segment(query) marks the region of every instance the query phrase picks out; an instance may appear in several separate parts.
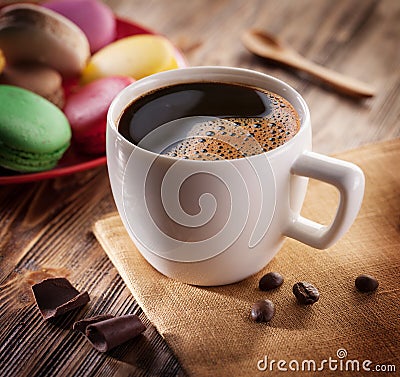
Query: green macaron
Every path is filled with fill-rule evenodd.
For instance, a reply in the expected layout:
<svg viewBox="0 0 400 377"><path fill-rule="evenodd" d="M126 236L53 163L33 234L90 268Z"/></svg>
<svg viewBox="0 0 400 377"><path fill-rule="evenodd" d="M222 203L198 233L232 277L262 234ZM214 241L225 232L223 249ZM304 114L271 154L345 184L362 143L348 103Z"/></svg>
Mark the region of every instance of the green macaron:
<svg viewBox="0 0 400 377"><path fill-rule="evenodd" d="M19 172L37 172L52 169L57 163L69 146L71 138L71 129L68 121L63 112L49 101L34 93L18 87L6 85L0 85L0 166Z"/></svg>

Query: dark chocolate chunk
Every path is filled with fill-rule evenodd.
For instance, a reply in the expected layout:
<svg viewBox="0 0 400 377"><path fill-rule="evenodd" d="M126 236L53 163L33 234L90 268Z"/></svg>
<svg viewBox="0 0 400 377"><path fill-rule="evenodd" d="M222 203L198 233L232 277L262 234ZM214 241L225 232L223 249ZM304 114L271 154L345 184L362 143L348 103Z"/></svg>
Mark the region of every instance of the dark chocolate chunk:
<svg viewBox="0 0 400 377"><path fill-rule="evenodd" d="M275 313L275 307L272 301L271 301L267 299L262 299L254 303L251 309L251 317L254 321L259 322L269 322L272 318Z"/></svg>
<svg viewBox="0 0 400 377"><path fill-rule="evenodd" d="M271 290L277 288L282 285L284 280L281 274L280 274L276 272L269 272L262 277L259 282L259 289L263 291L266 291Z"/></svg>
<svg viewBox="0 0 400 377"><path fill-rule="evenodd" d="M370 292L374 291L378 288L379 284L378 280L372 276L366 274L362 274L357 277L355 281L355 285L358 291L366 293L366 292Z"/></svg>
<svg viewBox="0 0 400 377"><path fill-rule="evenodd" d="M89 295L86 291L81 293L73 287L67 279L63 278L48 278L32 286L33 293L38 307L43 317L47 319L62 315L72 310L85 305L90 301Z"/></svg>
<svg viewBox="0 0 400 377"><path fill-rule="evenodd" d="M85 335L92 344L94 348L101 352L106 352L113 348L122 344L134 338L147 329L138 316L134 315L124 315L126 316L115 317L108 319L97 321L87 325L85 329ZM86 321L90 321L89 317Z"/></svg>
<svg viewBox="0 0 400 377"><path fill-rule="evenodd" d="M293 285L293 292L295 296L300 304L304 304L306 305L313 304L319 300L319 293L316 287L314 287L311 283L305 282L299 282Z"/></svg>
<svg viewBox="0 0 400 377"><path fill-rule="evenodd" d="M115 317L112 315L107 314L105 315L98 315L93 317L89 317L78 321L73 324L73 330L74 330L78 331L86 335L86 329L89 325L106 320Z"/></svg>

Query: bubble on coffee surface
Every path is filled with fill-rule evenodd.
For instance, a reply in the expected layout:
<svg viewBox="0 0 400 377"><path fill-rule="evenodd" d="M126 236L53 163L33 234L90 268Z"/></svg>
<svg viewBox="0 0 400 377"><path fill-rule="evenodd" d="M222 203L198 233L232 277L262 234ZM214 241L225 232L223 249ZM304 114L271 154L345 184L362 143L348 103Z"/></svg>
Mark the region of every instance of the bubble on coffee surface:
<svg viewBox="0 0 400 377"><path fill-rule="evenodd" d="M200 160L211 160L234 159L256 154L262 153L264 148L252 137L248 137L248 131L233 121L226 119L217 119L197 124L190 128L183 139L165 149L160 153L173 157Z"/></svg>
<svg viewBox="0 0 400 377"><path fill-rule="evenodd" d="M282 145L294 137L300 127L300 123L297 115L291 104L286 101L281 97L276 96L272 93L267 93L271 100L272 110L268 116L262 117L235 117L217 118L192 126L183 139L165 149L160 153L173 157L196 160L212 160L235 159L255 155L275 149Z"/></svg>

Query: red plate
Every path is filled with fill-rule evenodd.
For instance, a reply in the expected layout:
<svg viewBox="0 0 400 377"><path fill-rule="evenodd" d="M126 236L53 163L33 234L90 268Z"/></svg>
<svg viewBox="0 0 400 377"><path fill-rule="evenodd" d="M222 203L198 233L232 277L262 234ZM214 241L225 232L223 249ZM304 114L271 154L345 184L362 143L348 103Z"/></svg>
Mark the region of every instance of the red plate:
<svg viewBox="0 0 400 377"><path fill-rule="evenodd" d="M50 170L36 173L25 174L13 172L0 167L0 185L19 183L29 182L58 177L93 168L102 165L106 164L106 156L104 155L94 157L80 153L72 144L59 162L56 167ZM134 23L117 18L117 39L138 34L157 34ZM77 80L64 83L65 94L68 95L73 87L77 85ZM178 62L178 66L182 67L186 66L186 62L182 54L176 49L176 58Z"/></svg>

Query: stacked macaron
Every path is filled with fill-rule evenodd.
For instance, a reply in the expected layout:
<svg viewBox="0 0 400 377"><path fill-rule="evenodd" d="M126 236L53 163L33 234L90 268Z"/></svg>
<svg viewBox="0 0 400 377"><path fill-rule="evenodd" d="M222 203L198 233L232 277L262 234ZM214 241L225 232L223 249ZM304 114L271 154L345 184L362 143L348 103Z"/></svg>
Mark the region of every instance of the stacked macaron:
<svg viewBox="0 0 400 377"><path fill-rule="evenodd" d="M62 78L79 76L85 67L90 56L89 44L85 34L74 23L54 12L34 4L16 4L0 9L0 48L5 56L6 66L3 73L0 77L0 83L11 85L21 86L47 98L57 98L56 103L63 106Z"/></svg>
<svg viewBox="0 0 400 377"><path fill-rule="evenodd" d="M35 172L53 168L69 146L71 131L68 121L62 111L44 98L30 91L14 86L0 85L0 165L9 169L22 172Z"/></svg>
<svg viewBox="0 0 400 377"><path fill-rule="evenodd" d="M91 54L97 51L115 40L116 36L116 21L112 12L106 5L99 1L95 0L51 0L42 4L46 8L56 12L67 18L74 23L83 31L87 38L89 43Z"/></svg>
<svg viewBox="0 0 400 377"><path fill-rule="evenodd" d="M123 76L112 76L96 80L84 86L76 92L70 95L64 109L65 114L70 122L73 132L76 145L87 153L94 154L104 153L105 144L107 111L114 97L123 89L134 81L132 78Z"/></svg>
<svg viewBox="0 0 400 377"><path fill-rule="evenodd" d="M168 40L160 36L146 34L130 36L117 40L117 22L111 10L100 0L50 0L40 5L23 3L6 6L0 9L0 166L20 172L32 172L50 169L55 166L72 141L83 153L96 155L105 153L106 113L115 95L135 80L154 73L179 67L175 49Z"/></svg>

